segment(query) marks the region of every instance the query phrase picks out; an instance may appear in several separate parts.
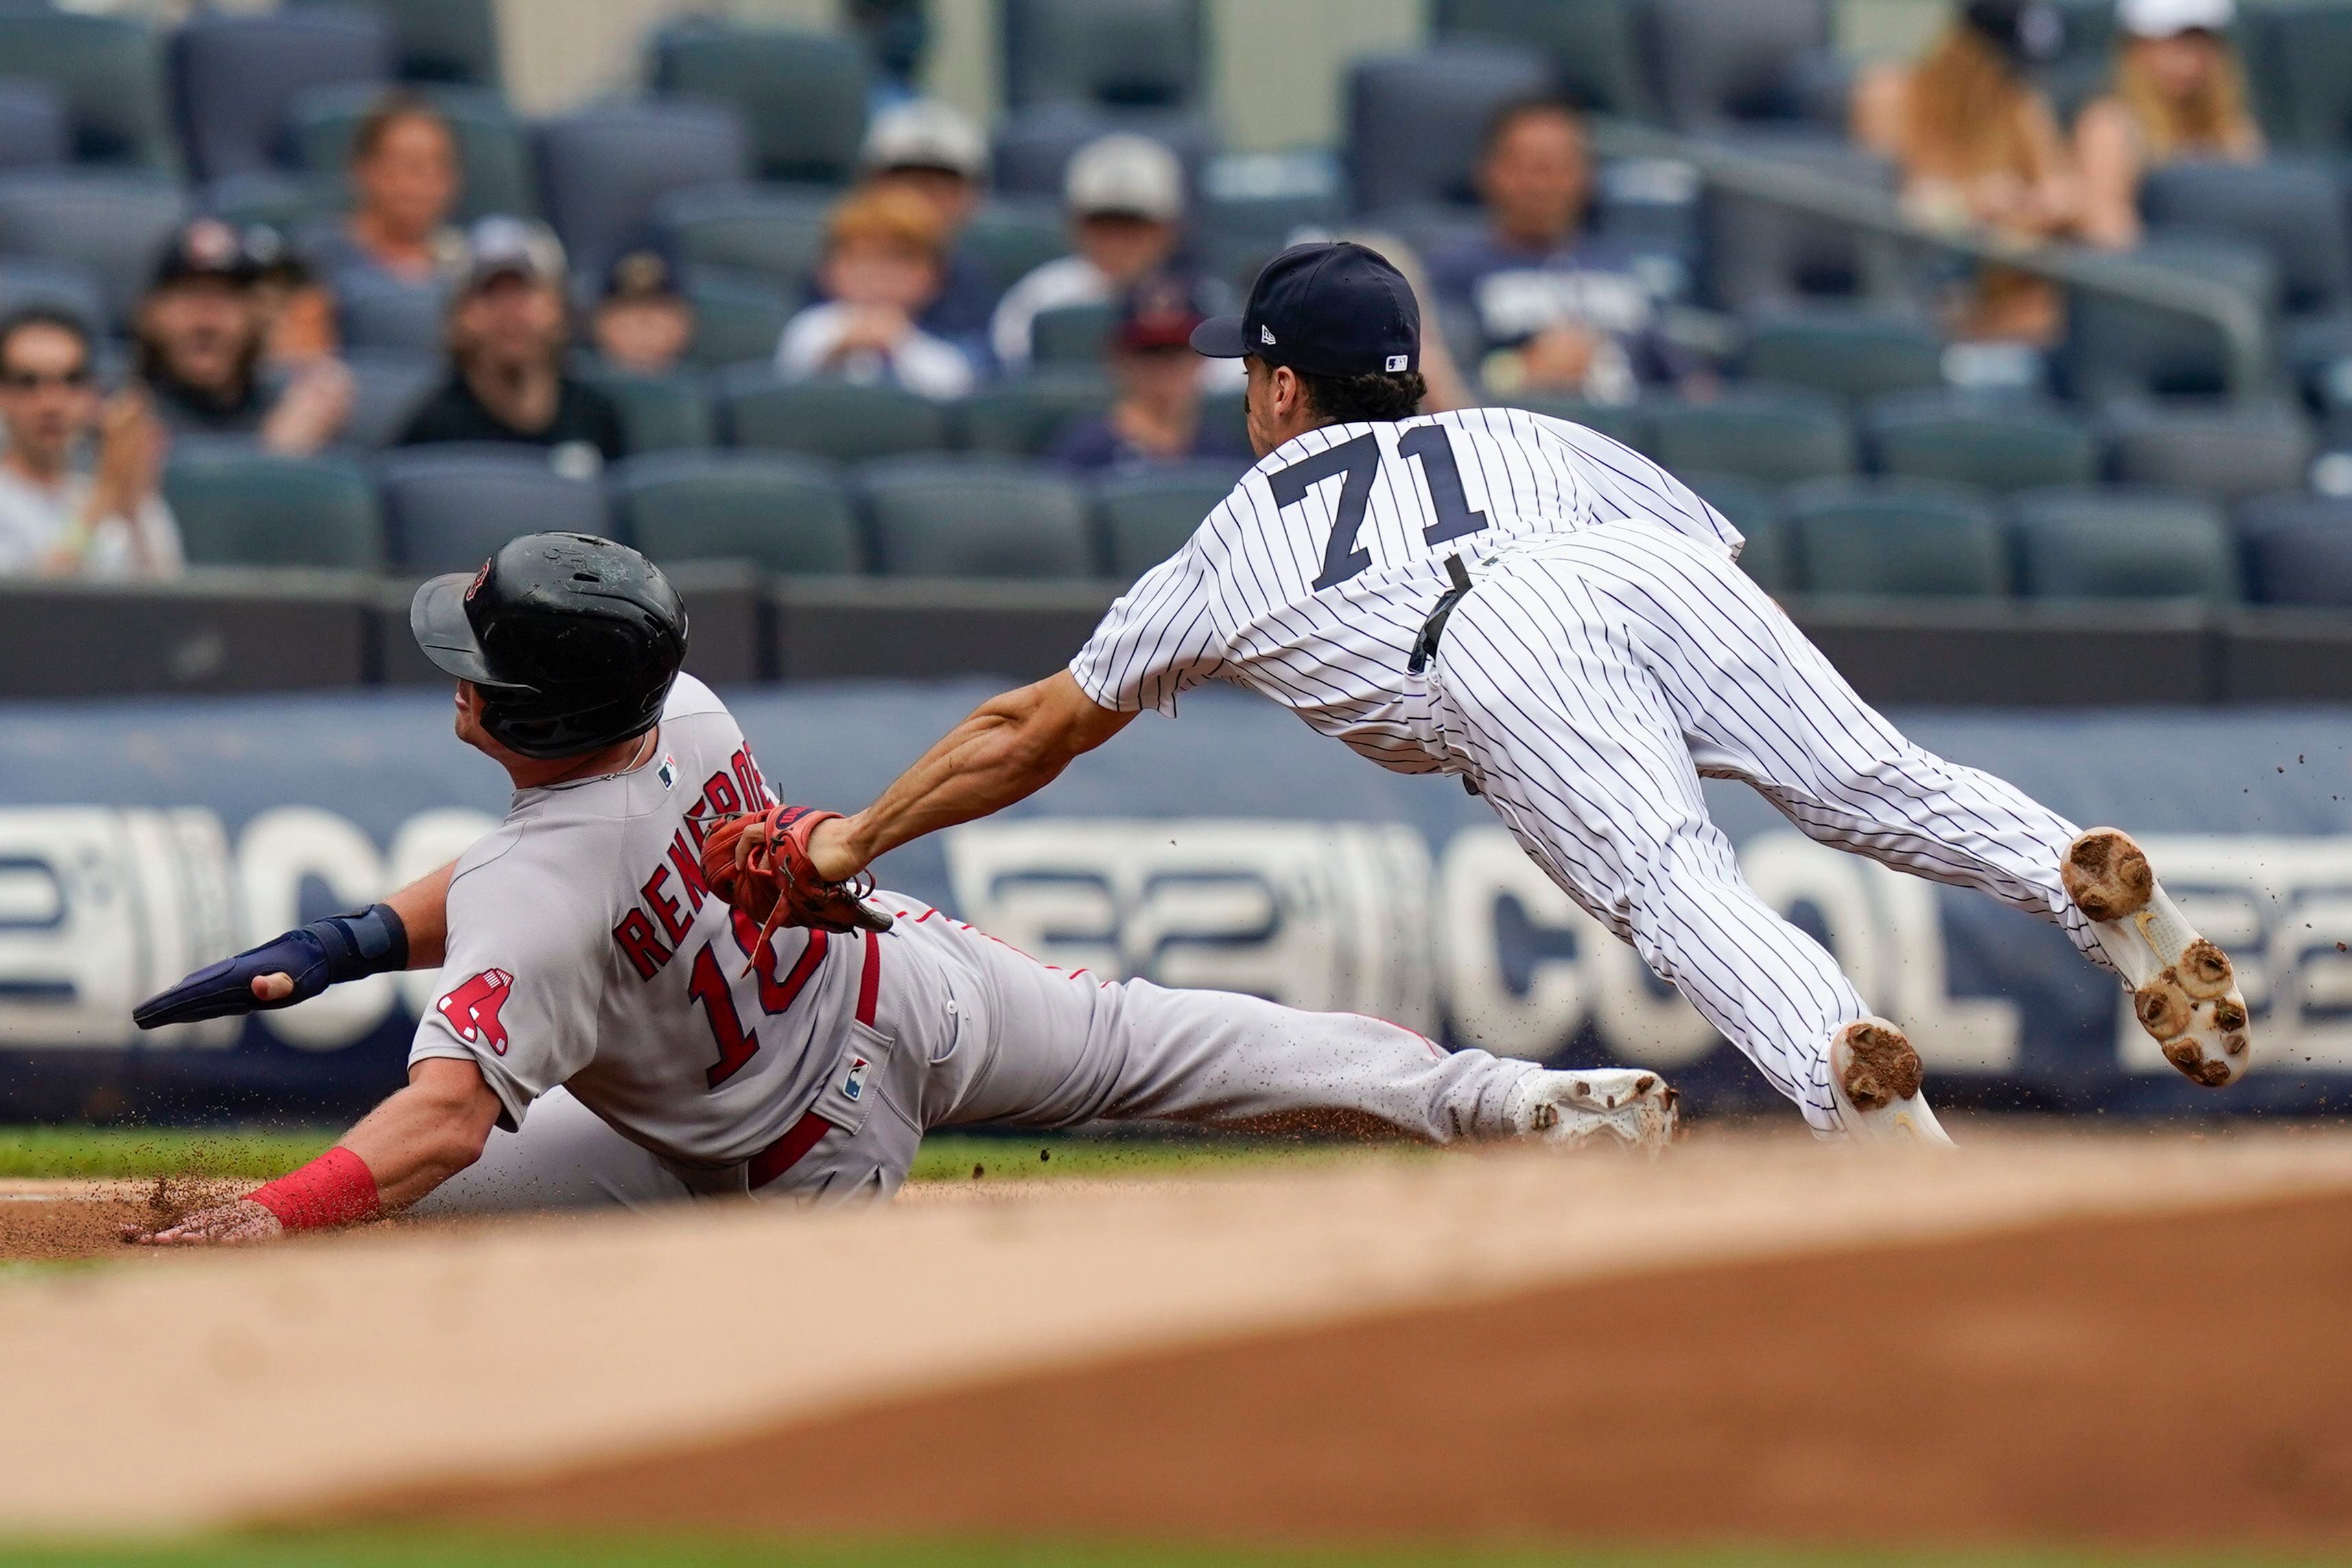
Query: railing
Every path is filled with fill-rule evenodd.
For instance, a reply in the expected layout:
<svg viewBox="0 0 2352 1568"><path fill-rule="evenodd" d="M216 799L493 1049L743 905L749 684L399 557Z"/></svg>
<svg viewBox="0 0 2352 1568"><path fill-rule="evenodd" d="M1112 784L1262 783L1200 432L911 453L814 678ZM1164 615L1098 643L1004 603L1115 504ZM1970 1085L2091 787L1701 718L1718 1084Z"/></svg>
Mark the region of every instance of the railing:
<svg viewBox="0 0 2352 1568"><path fill-rule="evenodd" d="M1619 119L1597 117L1591 122L1595 146L1606 156L1671 159L1692 166L1704 183L1731 193L1844 226L1879 240L1959 254L2050 279L2074 289L2106 295L2148 308L2189 316L2214 327L2223 341L2229 392L2240 400L2263 396L2273 389L2269 326L2255 301L2226 285L2120 255L2077 246L2024 242L1980 229L1950 229L1929 225L1904 213L1894 198L1792 163Z"/></svg>

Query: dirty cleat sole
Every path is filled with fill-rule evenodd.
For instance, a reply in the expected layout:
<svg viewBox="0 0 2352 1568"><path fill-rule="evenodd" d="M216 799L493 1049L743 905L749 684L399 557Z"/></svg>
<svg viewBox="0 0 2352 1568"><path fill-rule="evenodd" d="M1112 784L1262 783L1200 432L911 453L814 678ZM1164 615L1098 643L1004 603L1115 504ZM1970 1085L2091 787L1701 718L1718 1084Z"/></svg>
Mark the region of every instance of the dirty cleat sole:
<svg viewBox="0 0 2352 1568"><path fill-rule="evenodd" d="M1542 1071L1528 1079L1511 1114L1520 1134L1559 1146L1616 1140L1654 1156L1671 1145L1679 1129L1678 1093L1658 1074L1643 1070L1612 1069L1585 1071Z"/></svg>
<svg viewBox="0 0 2352 1568"><path fill-rule="evenodd" d="M2103 952L2132 988L2134 1015L2174 1068L2205 1087L2223 1087L2243 1075L2252 1060L2248 1012L2229 958L2217 946L2200 936L2155 878L2145 854L2128 834L2116 828L2093 828L2074 839L2061 863L2065 890L2088 919Z"/></svg>
<svg viewBox="0 0 2352 1568"><path fill-rule="evenodd" d="M1831 1081L1846 1128L1856 1139L1865 1142L1952 1146L1924 1097L1922 1062L1902 1030L1887 1020L1872 1016L1840 1026L1830 1040Z"/></svg>

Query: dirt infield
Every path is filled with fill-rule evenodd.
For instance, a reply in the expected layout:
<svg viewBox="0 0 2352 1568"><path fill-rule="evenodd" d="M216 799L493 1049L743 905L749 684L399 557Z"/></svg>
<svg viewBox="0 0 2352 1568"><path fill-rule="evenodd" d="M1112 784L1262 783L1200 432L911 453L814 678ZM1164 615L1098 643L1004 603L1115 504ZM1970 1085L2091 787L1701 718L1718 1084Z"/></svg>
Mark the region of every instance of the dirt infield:
<svg viewBox="0 0 2352 1568"><path fill-rule="evenodd" d="M206 1179L162 1177L142 1181L0 1182L0 1261L46 1262L139 1256L121 1243L123 1225L152 1227L172 1221L190 1209L241 1191L248 1183Z"/></svg>

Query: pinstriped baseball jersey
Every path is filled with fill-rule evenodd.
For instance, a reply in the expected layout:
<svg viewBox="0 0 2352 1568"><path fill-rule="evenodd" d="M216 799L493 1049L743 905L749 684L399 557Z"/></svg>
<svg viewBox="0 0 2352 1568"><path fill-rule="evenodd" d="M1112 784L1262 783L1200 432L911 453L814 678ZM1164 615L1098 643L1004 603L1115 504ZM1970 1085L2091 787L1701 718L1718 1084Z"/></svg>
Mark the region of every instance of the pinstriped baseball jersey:
<svg viewBox="0 0 2352 1568"><path fill-rule="evenodd" d="M1178 694L1207 678L1244 684L1295 709L1312 726L1397 772L1429 772L1443 765L1427 747L1423 696L1405 674L1412 644L1446 582L1444 558L1635 515L1715 543L1735 557L1743 539L1717 512L1654 463L1591 430L1524 411L1484 408L1390 422L1332 424L1298 435L1257 463L1180 551L1145 576L1114 605L1071 668L1090 698L1108 709L1174 711Z"/></svg>

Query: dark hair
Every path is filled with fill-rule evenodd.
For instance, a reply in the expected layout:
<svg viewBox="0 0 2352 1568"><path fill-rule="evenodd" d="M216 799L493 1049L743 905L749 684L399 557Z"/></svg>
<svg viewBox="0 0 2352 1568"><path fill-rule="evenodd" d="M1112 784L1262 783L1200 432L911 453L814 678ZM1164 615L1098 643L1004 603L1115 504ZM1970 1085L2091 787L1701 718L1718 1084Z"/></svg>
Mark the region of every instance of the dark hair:
<svg viewBox="0 0 2352 1568"><path fill-rule="evenodd" d="M1580 131L1584 116L1576 105L1565 98L1551 94L1532 94L1507 100L1490 115L1483 129L1478 146L1478 158L1483 163L1518 119L1538 114L1563 117Z"/></svg>
<svg viewBox="0 0 2352 1568"><path fill-rule="evenodd" d="M455 134L446 116L430 99L415 91L394 88L377 97L355 129L350 152L350 161L355 163L376 157L392 127L404 120L423 120L437 126L455 148Z"/></svg>
<svg viewBox="0 0 2352 1568"><path fill-rule="evenodd" d="M0 366L5 366L10 346L18 332L30 328L46 327L64 331L76 339L86 366L93 361L95 353L93 337L87 324L73 312L57 306L33 304L19 308L0 318Z"/></svg>
<svg viewBox="0 0 2352 1568"><path fill-rule="evenodd" d="M1366 373L1339 377L1318 375L1297 371L1314 410L1332 423L1401 420L1415 413L1428 389L1421 372Z"/></svg>

